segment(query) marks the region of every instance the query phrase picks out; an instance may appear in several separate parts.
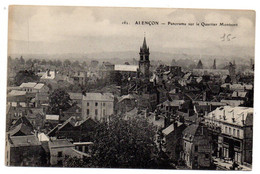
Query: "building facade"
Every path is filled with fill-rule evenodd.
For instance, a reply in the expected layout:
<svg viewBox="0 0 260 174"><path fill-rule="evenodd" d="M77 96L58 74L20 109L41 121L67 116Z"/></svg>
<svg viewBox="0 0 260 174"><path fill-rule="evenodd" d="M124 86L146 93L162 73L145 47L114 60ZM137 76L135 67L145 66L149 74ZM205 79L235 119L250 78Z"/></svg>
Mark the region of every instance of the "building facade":
<svg viewBox="0 0 260 174"><path fill-rule="evenodd" d="M114 113L114 95L111 93L86 93L86 95L83 95L82 106L82 118L85 119L89 117L95 120L102 121L100 120L105 119L107 118Z"/></svg>
<svg viewBox="0 0 260 174"><path fill-rule="evenodd" d="M252 152L253 120L253 108L245 107L241 107L223 106L225 107L220 107L211 112L205 116L205 123L209 128L211 130L211 134L214 134L215 140L214 142L217 142L217 147L216 151L219 158L224 158L229 159L238 163L241 164L247 163L250 164L252 163Z"/></svg>

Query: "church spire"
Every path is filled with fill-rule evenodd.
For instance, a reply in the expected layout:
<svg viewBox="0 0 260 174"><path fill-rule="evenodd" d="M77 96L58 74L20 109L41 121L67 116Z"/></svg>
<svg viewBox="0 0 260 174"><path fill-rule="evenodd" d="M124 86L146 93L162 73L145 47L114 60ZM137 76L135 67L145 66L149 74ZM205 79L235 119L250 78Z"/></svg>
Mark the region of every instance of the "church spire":
<svg viewBox="0 0 260 174"><path fill-rule="evenodd" d="M145 50L147 49L146 38L144 35L144 39L142 48Z"/></svg>

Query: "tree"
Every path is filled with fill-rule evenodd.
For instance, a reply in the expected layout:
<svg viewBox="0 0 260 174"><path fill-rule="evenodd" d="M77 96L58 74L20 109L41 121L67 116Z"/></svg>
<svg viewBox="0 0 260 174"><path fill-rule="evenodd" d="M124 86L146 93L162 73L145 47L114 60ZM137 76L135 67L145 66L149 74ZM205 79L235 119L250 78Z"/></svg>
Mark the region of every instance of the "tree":
<svg viewBox="0 0 260 174"><path fill-rule="evenodd" d="M78 60L77 60L73 62L72 65L72 66L77 67L81 66L80 65Z"/></svg>
<svg viewBox="0 0 260 174"><path fill-rule="evenodd" d="M64 165L64 167L91 167L88 159L82 159L75 157L71 157L65 156Z"/></svg>
<svg viewBox="0 0 260 174"><path fill-rule="evenodd" d="M86 61L83 61L81 65L83 66L81 67L86 67L87 65Z"/></svg>
<svg viewBox="0 0 260 174"><path fill-rule="evenodd" d="M24 58L21 56L20 59L20 63L23 65L25 62Z"/></svg>
<svg viewBox="0 0 260 174"><path fill-rule="evenodd" d="M155 139L156 131L155 127L148 122L145 118L137 116L133 118L129 118L127 119L121 116L114 116L107 122L103 121L96 127L94 133L93 137L94 147L93 145L91 156L87 163L83 163L83 167L94 167L117 168L169 168L169 163L162 158L159 154L155 143ZM67 167L73 167L76 162L75 160L71 159L71 163L66 163Z"/></svg>
<svg viewBox="0 0 260 174"><path fill-rule="evenodd" d="M42 65L46 65L46 60L44 59L42 59L41 62Z"/></svg>
<svg viewBox="0 0 260 174"><path fill-rule="evenodd" d="M32 66L33 62L32 63L32 59L28 59L26 62L26 65L31 66Z"/></svg>
<svg viewBox="0 0 260 174"><path fill-rule="evenodd" d="M63 66L67 67L67 66L71 65L71 62L67 59L63 62Z"/></svg>
<svg viewBox="0 0 260 174"><path fill-rule="evenodd" d="M19 86L23 83L30 82L36 82L40 79L39 78L34 72L34 71L29 70L25 70L23 71L19 71L16 75L14 79L14 83L18 86Z"/></svg>
<svg viewBox="0 0 260 174"><path fill-rule="evenodd" d="M63 111L65 111L71 107L71 100L69 95L65 90L61 89L57 89L55 90L51 93L49 99L50 97L50 103L49 101L50 107L50 112L53 114L60 114L60 110Z"/></svg>

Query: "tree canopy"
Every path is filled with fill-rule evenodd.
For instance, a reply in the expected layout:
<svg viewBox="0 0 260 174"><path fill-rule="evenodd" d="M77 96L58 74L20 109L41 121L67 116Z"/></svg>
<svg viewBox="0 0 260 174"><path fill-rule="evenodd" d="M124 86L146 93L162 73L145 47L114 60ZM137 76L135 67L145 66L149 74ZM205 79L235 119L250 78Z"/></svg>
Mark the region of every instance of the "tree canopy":
<svg viewBox="0 0 260 174"><path fill-rule="evenodd" d="M71 100L69 95L65 90L61 89L57 89L55 90L51 93L49 98L50 102L49 101L50 107L50 112L53 114L59 114L61 109L61 111L65 111L71 107Z"/></svg>
<svg viewBox="0 0 260 174"><path fill-rule="evenodd" d="M79 167L88 167L111 168L161 168L162 162L162 157L157 153L158 151L157 147L155 143L155 136L156 134L155 127L148 122L145 118L139 117L125 119L125 118L118 116L114 116L107 122L101 122L96 128L93 138L94 145L92 149L91 157L83 162L82 160L70 158L65 161L66 167L76 167L77 161L84 166ZM165 163L163 167L164 167L169 163Z"/></svg>
<svg viewBox="0 0 260 174"><path fill-rule="evenodd" d="M23 71L19 71L16 75L14 79L14 83L18 86L22 84L22 83L31 82L35 82L39 80L39 77L33 72L35 71L29 70L25 70Z"/></svg>

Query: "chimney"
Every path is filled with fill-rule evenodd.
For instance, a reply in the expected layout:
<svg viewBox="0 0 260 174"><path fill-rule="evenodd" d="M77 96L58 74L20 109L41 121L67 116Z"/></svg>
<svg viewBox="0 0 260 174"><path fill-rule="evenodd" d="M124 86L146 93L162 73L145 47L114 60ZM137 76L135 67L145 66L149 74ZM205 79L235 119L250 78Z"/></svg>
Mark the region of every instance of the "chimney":
<svg viewBox="0 0 260 174"><path fill-rule="evenodd" d="M245 125L244 113L243 112L242 119L242 124Z"/></svg>
<svg viewBox="0 0 260 174"><path fill-rule="evenodd" d="M177 127L177 123L176 120L173 124L174 127L174 131Z"/></svg>
<svg viewBox="0 0 260 174"><path fill-rule="evenodd" d="M233 118L232 116L232 121L235 122L234 111L232 112Z"/></svg>

